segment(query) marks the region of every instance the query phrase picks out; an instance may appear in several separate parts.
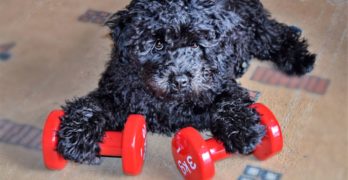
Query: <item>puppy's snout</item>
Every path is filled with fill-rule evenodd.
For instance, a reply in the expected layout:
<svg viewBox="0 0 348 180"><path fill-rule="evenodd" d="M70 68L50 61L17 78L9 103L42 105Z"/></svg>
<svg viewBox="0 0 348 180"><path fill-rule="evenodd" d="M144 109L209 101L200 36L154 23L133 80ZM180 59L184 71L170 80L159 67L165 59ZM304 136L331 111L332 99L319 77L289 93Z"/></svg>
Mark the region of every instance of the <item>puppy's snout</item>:
<svg viewBox="0 0 348 180"><path fill-rule="evenodd" d="M178 75L180 76L176 76L174 80L174 82L176 86L178 89L183 88L187 86L188 86L189 82L189 77L186 75Z"/></svg>

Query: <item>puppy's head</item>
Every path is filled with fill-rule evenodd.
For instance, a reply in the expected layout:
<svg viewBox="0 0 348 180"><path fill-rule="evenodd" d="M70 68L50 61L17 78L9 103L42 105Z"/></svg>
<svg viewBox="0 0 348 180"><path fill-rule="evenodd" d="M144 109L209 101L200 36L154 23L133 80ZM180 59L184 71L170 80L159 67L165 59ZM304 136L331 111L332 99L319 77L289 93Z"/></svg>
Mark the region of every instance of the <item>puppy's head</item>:
<svg viewBox="0 0 348 180"><path fill-rule="evenodd" d="M226 9L226 0L155 0L151 1L147 0L133 0L126 10L121 11L113 15L106 23L111 29L113 39L115 43L115 50L119 57L121 62L135 64L141 67L141 76L149 90L159 97L180 100L190 100L203 97L202 95L216 92L222 89L225 79L232 79L238 77L248 65L248 61L244 60L247 49L245 45L247 40L241 40L244 36L241 25L242 19L233 12Z"/></svg>

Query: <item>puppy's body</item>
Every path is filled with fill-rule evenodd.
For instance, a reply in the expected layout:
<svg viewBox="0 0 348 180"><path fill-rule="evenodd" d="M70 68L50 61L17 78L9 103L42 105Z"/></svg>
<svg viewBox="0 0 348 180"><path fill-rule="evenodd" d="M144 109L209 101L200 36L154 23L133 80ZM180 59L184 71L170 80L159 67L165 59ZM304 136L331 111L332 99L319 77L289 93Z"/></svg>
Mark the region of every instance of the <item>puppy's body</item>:
<svg viewBox="0 0 348 180"><path fill-rule="evenodd" d="M244 154L250 153L260 141L265 133L264 127L259 124L259 118L256 112L248 107L254 102L250 98L246 89L239 86L235 80L244 74L252 57L272 61L277 68L290 75L302 75L312 70L316 56L308 52L306 41L300 38L294 29L271 19L258 0L137 0L133 0L126 9L113 15L106 24L110 27L114 44L111 59L100 81L97 89L85 96L69 102L63 107L65 112L59 133L58 151L66 158L79 162L97 163L99 149L98 144L101 140L106 130L122 130L127 116L132 113L142 114L146 116L148 129L152 132L165 134L169 135L183 127L192 126L200 130L209 130L217 138L222 141L229 152L237 151Z"/></svg>

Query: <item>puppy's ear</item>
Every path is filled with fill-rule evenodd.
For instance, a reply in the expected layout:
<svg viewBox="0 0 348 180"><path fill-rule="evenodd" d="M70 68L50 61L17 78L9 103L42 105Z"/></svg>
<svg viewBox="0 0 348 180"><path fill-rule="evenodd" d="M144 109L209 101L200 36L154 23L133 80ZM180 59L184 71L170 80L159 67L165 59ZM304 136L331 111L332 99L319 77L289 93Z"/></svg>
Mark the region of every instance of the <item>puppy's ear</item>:
<svg viewBox="0 0 348 180"><path fill-rule="evenodd" d="M104 25L109 27L111 31L111 35L113 39L118 39L118 38L120 35L125 26L125 22L127 18L128 20L128 12L127 10L123 10L116 13L115 13L109 17L108 18L105 22Z"/></svg>

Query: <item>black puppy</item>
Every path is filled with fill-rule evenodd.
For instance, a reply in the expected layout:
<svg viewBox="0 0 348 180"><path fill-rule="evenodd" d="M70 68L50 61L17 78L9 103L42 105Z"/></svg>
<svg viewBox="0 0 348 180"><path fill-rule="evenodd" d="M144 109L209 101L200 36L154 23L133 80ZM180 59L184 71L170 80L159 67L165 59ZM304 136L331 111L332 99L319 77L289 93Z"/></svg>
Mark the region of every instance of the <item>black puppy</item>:
<svg viewBox="0 0 348 180"><path fill-rule="evenodd" d="M209 130L217 138L223 142L228 152L238 152L244 154L252 152L265 133L264 127L259 124L259 115L249 107L253 102L248 95L248 91L236 83L235 79L241 77L247 69L251 59L255 57L261 60L268 60L274 63L278 69L289 75L302 75L312 70L316 56L307 50L308 45L295 29L271 19L269 14L263 7L259 0L133 0L127 8L114 14L105 24L111 29L111 35L114 43L111 58L97 88L86 96L69 101L63 108L65 112L59 133L59 141L57 150L66 158L77 162L94 164L99 162L98 152L100 151L98 144L107 130L122 130L127 116L133 113L146 115L148 130L155 133L161 133L169 135L183 127L192 126L200 130Z"/></svg>

